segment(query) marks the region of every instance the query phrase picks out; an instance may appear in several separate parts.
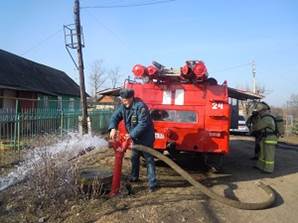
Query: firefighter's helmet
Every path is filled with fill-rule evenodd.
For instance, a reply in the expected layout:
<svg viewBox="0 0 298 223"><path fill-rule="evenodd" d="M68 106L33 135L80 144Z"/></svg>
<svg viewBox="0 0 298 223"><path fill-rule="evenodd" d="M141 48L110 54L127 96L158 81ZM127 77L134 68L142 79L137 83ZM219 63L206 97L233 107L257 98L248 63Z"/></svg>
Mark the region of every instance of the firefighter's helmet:
<svg viewBox="0 0 298 223"><path fill-rule="evenodd" d="M266 110L270 110L270 107L267 103L263 102L258 102L255 106L254 111L257 112L263 111Z"/></svg>

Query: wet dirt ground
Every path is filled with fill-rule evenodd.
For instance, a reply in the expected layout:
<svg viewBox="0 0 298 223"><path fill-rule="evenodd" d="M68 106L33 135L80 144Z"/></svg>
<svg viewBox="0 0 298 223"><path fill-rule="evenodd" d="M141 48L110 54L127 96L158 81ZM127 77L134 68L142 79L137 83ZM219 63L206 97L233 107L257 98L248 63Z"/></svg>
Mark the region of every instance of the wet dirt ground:
<svg viewBox="0 0 298 223"><path fill-rule="evenodd" d="M273 187L277 194L277 199L273 207L269 209L254 211L241 210L224 205L207 197L190 185L173 171L162 163L157 160L157 172L160 189L152 193L148 193L145 166L141 167L141 181L133 184L133 195L127 195L126 190L122 189L122 195L109 199L103 197L94 199L74 198L65 199L58 208L50 207L44 207L32 211L28 210L28 198L20 183L0 193L0 222L96 222L100 223L115 222L162 222L166 223L185 222L261 222L297 222L298 214L297 210L298 204L298 147L294 145L280 144L276 152L276 165L274 174L264 174L253 168L254 161L249 158L253 156L254 143L252 138L239 136L232 136L231 141L231 150L224 160L222 173L212 174L207 172L200 159L190 154L182 156L178 163L196 179L220 194L247 202L261 201L267 196L254 183L260 181ZM113 168L113 152L109 149L99 151L95 150L74 161L83 166L99 166L103 168ZM124 161L123 174L128 175L130 167L129 153Z"/></svg>

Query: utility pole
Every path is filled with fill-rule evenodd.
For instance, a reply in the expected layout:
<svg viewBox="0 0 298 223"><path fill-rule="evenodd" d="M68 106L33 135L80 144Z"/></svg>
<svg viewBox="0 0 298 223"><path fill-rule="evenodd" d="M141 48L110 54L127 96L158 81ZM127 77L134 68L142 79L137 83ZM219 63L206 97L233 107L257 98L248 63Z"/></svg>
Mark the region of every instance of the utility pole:
<svg viewBox="0 0 298 223"><path fill-rule="evenodd" d="M256 67L254 59L252 62L252 67L253 81L253 85L252 89L253 93L256 93Z"/></svg>
<svg viewBox="0 0 298 223"><path fill-rule="evenodd" d="M78 67L80 79L80 96L81 100L82 118L81 123L82 121L82 126L83 134L87 134L88 132L87 119L87 103L85 91L84 67L83 61L82 44L82 40L80 18L80 4L79 0L75 0L74 3L74 14L75 26L77 41L77 48L76 46L77 51L78 63Z"/></svg>

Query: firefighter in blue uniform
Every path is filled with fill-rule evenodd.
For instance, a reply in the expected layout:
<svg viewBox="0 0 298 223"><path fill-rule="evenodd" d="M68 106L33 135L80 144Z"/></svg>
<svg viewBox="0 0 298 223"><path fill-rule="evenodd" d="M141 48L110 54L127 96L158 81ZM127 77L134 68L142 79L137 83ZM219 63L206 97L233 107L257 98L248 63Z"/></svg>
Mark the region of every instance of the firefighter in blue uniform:
<svg viewBox="0 0 298 223"><path fill-rule="evenodd" d="M155 138L154 128L148 108L145 103L141 101L141 99L134 97L134 91L131 89L121 89L120 92L121 104L112 116L109 125L110 137L113 141L116 137L118 124L122 120L124 120L125 127L128 133L126 138L131 138L134 144L139 144L150 147L152 148ZM151 154L143 153L143 155L146 160L147 169L147 173L149 188L149 192L155 191L157 187L156 173L155 168L154 158ZM131 175L129 179L131 182L135 182L139 180L140 158L142 152L136 150L132 150L131 162L132 166L131 171Z"/></svg>

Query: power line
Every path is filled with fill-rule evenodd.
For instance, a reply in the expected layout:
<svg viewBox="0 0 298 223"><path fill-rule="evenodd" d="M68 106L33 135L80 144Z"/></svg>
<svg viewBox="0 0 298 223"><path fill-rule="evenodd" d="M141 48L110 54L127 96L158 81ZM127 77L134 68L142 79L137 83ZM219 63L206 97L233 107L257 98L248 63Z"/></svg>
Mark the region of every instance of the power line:
<svg viewBox="0 0 298 223"><path fill-rule="evenodd" d="M132 55L135 55L140 53L136 51L130 47L129 48L129 44L115 31L111 28L105 24L93 13L92 14L90 10L89 11L85 11L86 14L96 22L96 24L100 25L101 27L113 36L115 40L117 40L126 51L127 52Z"/></svg>
<svg viewBox="0 0 298 223"><path fill-rule="evenodd" d="M42 45L49 40L53 38L61 32L62 32L62 31L61 27L60 29L53 33L49 35L45 38L36 43L35 45L29 48L22 53L21 52L21 56L23 56L32 51L36 49L40 46Z"/></svg>
<svg viewBox="0 0 298 223"><path fill-rule="evenodd" d="M229 67L221 69L222 70L219 70L211 72L212 73L217 73L231 70L241 68L242 67L251 66L251 63L244 63L246 64L242 64Z"/></svg>
<svg viewBox="0 0 298 223"><path fill-rule="evenodd" d="M177 0L159 0L155 1L139 3L123 4L108 5L104 5L90 6L84 6L80 8L82 9L99 8L123 8L136 7L140 7L144 6L160 4L176 1Z"/></svg>
<svg viewBox="0 0 298 223"><path fill-rule="evenodd" d="M127 47L128 47L128 44L114 31L106 25L99 20L93 13L90 13L90 11L88 11L90 16L94 19L94 21L98 23L101 26L108 32L112 35L123 45Z"/></svg>

